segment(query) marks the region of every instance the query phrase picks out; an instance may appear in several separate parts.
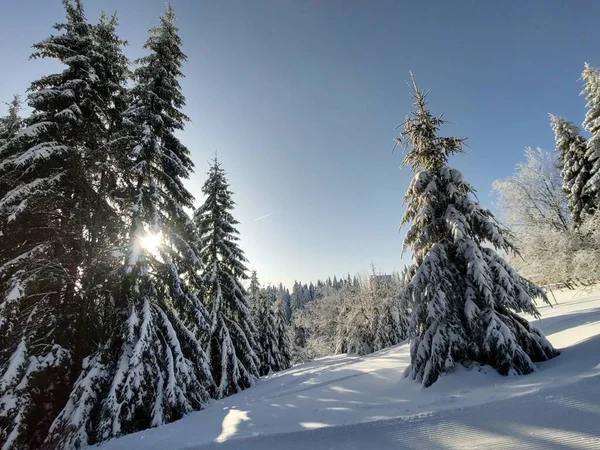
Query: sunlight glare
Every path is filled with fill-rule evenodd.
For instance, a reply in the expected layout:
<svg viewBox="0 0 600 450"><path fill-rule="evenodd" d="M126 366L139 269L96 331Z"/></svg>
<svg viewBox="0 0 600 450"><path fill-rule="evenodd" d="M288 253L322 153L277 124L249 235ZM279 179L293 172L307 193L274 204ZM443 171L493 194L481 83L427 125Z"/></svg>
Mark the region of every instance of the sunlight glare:
<svg viewBox="0 0 600 450"><path fill-rule="evenodd" d="M140 247L145 250L151 253L157 251L157 250L161 243L162 237L160 233L148 233L140 238Z"/></svg>

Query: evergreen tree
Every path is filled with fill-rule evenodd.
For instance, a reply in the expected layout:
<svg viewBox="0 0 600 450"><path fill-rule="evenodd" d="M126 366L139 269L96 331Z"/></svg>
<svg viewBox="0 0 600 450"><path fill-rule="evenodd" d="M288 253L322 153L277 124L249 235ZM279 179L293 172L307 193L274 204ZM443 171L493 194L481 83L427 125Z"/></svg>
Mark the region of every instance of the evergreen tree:
<svg viewBox="0 0 600 450"><path fill-rule="evenodd" d="M582 93L586 95L588 109L583 124L584 129L591 133L591 137L587 141L587 148L585 157L591 166L589 173L590 177L587 181L584 189L583 194L592 198L591 203L595 212L600 208L600 70L587 64L586 64L582 75L585 85Z"/></svg>
<svg viewBox="0 0 600 450"><path fill-rule="evenodd" d="M279 300L275 300L271 307L271 309L274 315L274 324L275 334L277 341L276 347L278 351L278 355L276 359L277 366L272 370L284 370L291 367L292 352L292 348L290 340L290 331L288 326L288 322L285 316L285 305Z"/></svg>
<svg viewBox="0 0 600 450"><path fill-rule="evenodd" d="M81 281L83 303L79 314L81 325L81 339L90 342L101 342L113 331L110 319L118 288L118 278L114 268L120 266L119 251L126 227L120 207L121 196L118 187L123 184L122 169L120 163L123 153L123 146L118 144L119 133L122 128L122 118L125 111L128 94L126 87L130 73L128 67L129 62L123 53L123 47L128 44L118 37L116 31L118 23L116 16L109 16L101 12L99 23L92 26L92 34L94 45L92 56L96 78L96 88L99 93L96 110L98 118L102 125L94 146L90 146L91 161L86 170L87 176L93 187L94 197L90 206L91 211L86 223L85 256L81 266L86 269Z"/></svg>
<svg viewBox="0 0 600 450"><path fill-rule="evenodd" d="M10 141L14 139L23 127L24 123L20 115L21 105L20 97L16 95L8 105L7 115L0 118L0 171L4 166L4 164L10 160L11 147L7 145ZM0 178L0 198L3 198L6 193L11 189L11 184L7 176Z"/></svg>
<svg viewBox="0 0 600 450"><path fill-rule="evenodd" d="M98 345L99 349L84 360L83 370L66 405L52 427L51 438L64 448L77 447L180 419L185 413L201 408L212 391L212 380L203 344L208 328L205 311L197 292L184 282L183 275L193 276L199 265L193 223L183 208L192 208L193 196L182 186L193 167L188 150L175 136L175 132L182 129L187 118L180 110L185 105L178 81L185 56L182 52L173 10L169 4L159 27L153 29L145 47L151 53L138 61L139 67L134 74L135 85L131 92L131 103L125 112L117 141L125 151L123 157L116 160L122 176L119 194L124 221L130 230L122 252L124 256L118 275L119 284L107 327L109 331ZM104 32L110 36L110 22L100 22ZM155 247L146 244L151 240L159 242Z"/></svg>
<svg viewBox="0 0 600 450"><path fill-rule="evenodd" d="M291 304L291 297L288 289L283 287L283 286L280 282L277 292L277 299L282 305L283 313L287 324L291 323L290 322L292 313Z"/></svg>
<svg viewBox="0 0 600 450"><path fill-rule="evenodd" d="M258 280L256 271L252 271L248 293L248 299L250 307L253 311L258 304L260 295L261 288L260 284Z"/></svg>
<svg viewBox="0 0 600 450"><path fill-rule="evenodd" d="M583 214L593 214L596 208L593 197L583 191L591 177L592 165L586 156L586 140L581 136L580 131L577 127L563 118L551 115L551 124L555 135L556 147L559 154L563 189L568 200L568 204L575 226L580 225Z"/></svg>
<svg viewBox="0 0 600 450"><path fill-rule="evenodd" d="M93 175L98 162L98 149L105 135L103 106L109 102L100 86L98 52L93 26L87 22L80 0L63 0L66 12L66 22L54 26L58 33L34 45L33 58L50 58L66 66L62 72L44 76L31 84L27 101L33 112L25 122L26 128L1 147L0 178L3 184L0 202L0 259L4 262L0 269L0 395L4 400L0 405L0 440L6 441L5 448L37 448L43 444L52 421L65 403L84 357L93 343L82 335L87 306L82 288L89 237L92 233L90 221L98 197Z"/></svg>
<svg viewBox="0 0 600 450"><path fill-rule="evenodd" d="M278 370L278 342L275 327L275 317L271 307L271 302L268 292L264 289L259 292L254 309L254 321L257 330L256 337L259 348L258 354L260 363L259 371L259 375L263 376Z"/></svg>
<svg viewBox="0 0 600 450"><path fill-rule="evenodd" d="M408 149L403 164L411 166L415 174L405 197L407 208L402 224L411 223L403 245L413 250L413 264L408 272L404 300L410 306L411 362L407 375L429 387L444 373L450 371L457 364L471 361L492 366L502 374L527 374L537 369L533 362L547 360L558 354L546 338L517 313L526 312L539 317L533 299L548 300L543 290L517 273L487 244L506 252L515 251L507 231L499 227L490 211L483 209L472 197L474 190L464 179L461 173L448 165L449 155L462 152L463 140L455 137L438 137L438 130L444 122L427 111L425 94L414 84L415 110L405 121L404 130L397 141Z"/></svg>
<svg viewBox="0 0 600 450"><path fill-rule="evenodd" d="M233 394L251 386L258 376L260 363L257 353L260 349L254 339L256 332L249 307L247 294L242 285L242 280L247 279L244 253L238 245L238 232L235 227L238 223L231 214L235 205L225 173L215 158L208 173L208 178L203 187L203 192L207 197L203 205L199 207L195 213L195 220L200 238L200 243L203 272L202 279L206 286L206 303L210 318L210 338L208 349L213 376L217 386L216 397L220 398Z"/></svg>
<svg viewBox="0 0 600 450"><path fill-rule="evenodd" d="M301 284L294 280L294 284L292 288L291 297L291 307L292 311L295 311L300 309L302 305L301 292L302 287Z"/></svg>
<svg viewBox="0 0 600 450"><path fill-rule="evenodd" d="M16 95L8 105L8 111L6 117L0 117L0 147L2 147L8 142L15 137L22 127L23 125L23 120L20 116L21 104L20 96Z"/></svg>

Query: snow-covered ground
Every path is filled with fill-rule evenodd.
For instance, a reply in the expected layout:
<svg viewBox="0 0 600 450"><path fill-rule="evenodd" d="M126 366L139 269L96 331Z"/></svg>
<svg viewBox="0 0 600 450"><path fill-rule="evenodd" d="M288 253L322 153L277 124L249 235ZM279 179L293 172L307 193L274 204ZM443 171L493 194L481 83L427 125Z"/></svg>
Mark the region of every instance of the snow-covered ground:
<svg viewBox="0 0 600 450"><path fill-rule="evenodd" d="M253 388L223 400L214 402L201 411L189 415L177 422L117 439L101 445L101 450L162 449L311 449L443 449L447 448L528 449L600 449L600 290L591 292L554 292L559 305L541 307L542 319L536 323L562 352L559 357L539 365L539 371L526 376L502 377L492 370L461 368L426 389L401 375L409 362L409 347L404 344L364 357L342 355L323 358L300 365L262 380Z"/></svg>

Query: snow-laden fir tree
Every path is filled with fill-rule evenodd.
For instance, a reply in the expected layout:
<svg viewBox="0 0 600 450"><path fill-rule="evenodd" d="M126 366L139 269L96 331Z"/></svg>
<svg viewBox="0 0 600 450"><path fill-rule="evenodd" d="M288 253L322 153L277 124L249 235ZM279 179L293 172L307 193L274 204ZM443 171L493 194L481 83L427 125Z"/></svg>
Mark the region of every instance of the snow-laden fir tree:
<svg viewBox="0 0 600 450"><path fill-rule="evenodd" d="M250 278L250 282L247 293L248 302L251 312L256 331L257 354L259 362L259 375L262 376L270 372L269 367L272 360L270 344L276 340L272 327L273 319L268 303L269 292L261 287L256 271L252 271Z"/></svg>
<svg viewBox="0 0 600 450"><path fill-rule="evenodd" d="M250 279L250 284L248 290L248 301L250 307L253 313L258 304L261 293L261 288L260 284L258 280L257 272L253 270Z"/></svg>
<svg viewBox="0 0 600 450"><path fill-rule="evenodd" d="M251 386L255 381L259 373L260 362L257 353L260 349L255 340L256 328L252 319L247 293L242 284L243 280L247 279L246 259L238 243L237 223L232 214L234 203L225 172L216 158L211 165L207 179L202 190L207 199L195 212L194 218L199 234L199 245L203 269L202 280L206 288L205 302L208 310L210 325L210 337L208 348L213 377L217 386L216 397L220 398L233 394Z"/></svg>
<svg viewBox="0 0 600 450"><path fill-rule="evenodd" d="M19 96L14 96L13 100L8 105L7 115L0 117L0 167L4 167L2 161L10 158L11 149L7 145L11 140L15 138L23 126L23 120L20 114L22 104ZM11 183L7 176L0 178L0 198L3 198L7 191L11 189Z"/></svg>
<svg viewBox="0 0 600 450"><path fill-rule="evenodd" d="M0 148L9 141L14 138L23 126L22 119L20 115L21 105L20 97L17 94L8 105L7 115L0 118Z"/></svg>
<svg viewBox="0 0 600 450"><path fill-rule="evenodd" d="M559 154L563 190L567 198L570 212L575 226L580 225L584 215L593 214L596 208L594 197L583 191L591 177L593 167L590 161L586 156L587 145L578 128L564 118L551 115L551 125L555 135L556 149Z"/></svg>
<svg viewBox="0 0 600 450"><path fill-rule="evenodd" d="M63 0L67 21L54 26L58 33L34 45L34 58L48 58L62 64L64 71L42 77L31 84L27 101L33 112L25 122L26 127L0 148L0 178L7 189L2 189L0 205L0 389L0 439L6 448L34 448L51 445L45 442L50 425L67 400L73 382L78 376L82 360L93 344L93 339L87 339L85 319L89 305L82 289L86 272L85 262L93 229L91 221L98 197L94 180L100 147L106 134L104 107L112 101L102 88L98 74L101 63L93 26L87 22L80 0Z"/></svg>
<svg viewBox="0 0 600 450"><path fill-rule="evenodd" d="M292 288L291 297L291 310L294 311L299 310L303 305L302 289L302 285L295 280Z"/></svg>
<svg viewBox="0 0 600 450"><path fill-rule="evenodd" d="M411 224L403 244L413 252L413 263L407 274L407 285L403 298L410 310L411 364L405 374L429 387L443 374L452 370L457 364L471 362L491 365L502 375L530 373L536 369L535 362L550 359L558 354L543 334L518 315L522 311L539 317L534 300L548 301L543 290L514 271L493 248L508 252L516 250L509 240L509 233L498 225L490 211L483 209L473 198L474 189L464 179L461 173L448 165L448 157L463 151L463 140L455 137L439 137L438 132L444 121L432 115L426 107L425 94L414 85L415 111L404 122L404 129L397 141L408 149L403 163L412 167L415 175L405 196L406 210L402 224Z"/></svg>
<svg viewBox="0 0 600 450"><path fill-rule="evenodd" d="M274 293L270 290L263 289L259 293L256 304L253 310L254 321L257 329L256 337L259 348L259 357L260 363L259 374L262 376L278 371L286 369L290 366L290 353L287 330L281 304L277 302Z"/></svg>
<svg viewBox="0 0 600 450"><path fill-rule="evenodd" d="M275 298L272 305L272 309L274 316L274 325L277 342L278 358L276 359L277 363L277 370L284 370L291 367L292 355L292 345L290 339L290 331L286 317L285 305L280 299Z"/></svg>
<svg viewBox="0 0 600 450"><path fill-rule="evenodd" d="M276 297L277 295L277 301L281 302L286 323L290 323L292 313L291 302L291 297L289 292L287 288L284 288L281 282L278 287Z"/></svg>
<svg viewBox="0 0 600 450"><path fill-rule="evenodd" d="M101 13L99 22L92 27L94 42L94 64L97 83L96 88L101 97L96 110L103 124L102 133L90 150L92 164L87 169L87 177L91 181L94 191L94 197L89 218L86 227L89 231L87 235L85 257L82 265L86 269L81 283L83 299L85 306L82 317L82 339L92 342L103 342L112 331L110 320L118 294L119 274L114 269L121 264L120 250L127 225L124 220L121 190L124 172L122 163L124 154L119 135L122 129L122 120L129 96L126 86L129 80L129 62L123 53L123 48L127 43L117 36L118 18Z"/></svg>
<svg viewBox="0 0 600 450"><path fill-rule="evenodd" d="M187 413L201 408L212 392L213 383L204 348L208 327L204 308L190 278L198 269L199 260L192 220L184 210L192 207L193 196L183 187L183 179L188 177L193 167L188 150L175 135L188 118L180 111L185 102L178 82L184 57L171 5L160 19L160 26L151 30L145 47L150 54L140 59L134 75L135 85L131 92L131 104L125 112L119 141L124 154L119 163L124 187L119 195L124 218L129 231L124 250L119 288L107 327L108 332L96 352L87 358L69 401L52 427L52 435L63 448L77 447L177 420Z"/></svg>
<svg viewBox="0 0 600 450"><path fill-rule="evenodd" d="M591 166L589 171L590 177L587 181L582 193L592 198L591 202L593 206L594 211L600 210L600 70L586 63L582 76L585 84L582 94L586 96L588 109L583 124L584 129L591 133L591 137L587 141L587 148L585 156Z"/></svg>

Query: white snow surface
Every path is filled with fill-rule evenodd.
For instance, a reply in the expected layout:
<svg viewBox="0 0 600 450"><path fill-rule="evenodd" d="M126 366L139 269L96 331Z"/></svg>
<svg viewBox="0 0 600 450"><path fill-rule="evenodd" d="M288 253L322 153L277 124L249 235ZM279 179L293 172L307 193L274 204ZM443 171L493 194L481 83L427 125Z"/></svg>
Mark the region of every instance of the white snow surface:
<svg viewBox="0 0 600 450"><path fill-rule="evenodd" d="M263 378L253 388L208 405L204 410L190 414L176 422L123 437L100 445L101 450L150 449L245 449L434 449L475 448L498 449L600 449L600 286L590 292L576 291L555 292L557 305L539 307L543 318L535 323L563 353L553 360L537 364L538 370L530 375L502 377L489 367L467 369L462 366L427 389L402 375L409 362L409 345L401 344L364 357L341 355L321 358Z"/></svg>

